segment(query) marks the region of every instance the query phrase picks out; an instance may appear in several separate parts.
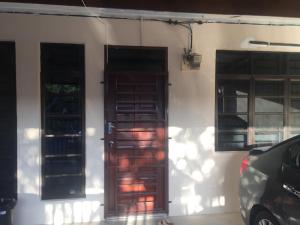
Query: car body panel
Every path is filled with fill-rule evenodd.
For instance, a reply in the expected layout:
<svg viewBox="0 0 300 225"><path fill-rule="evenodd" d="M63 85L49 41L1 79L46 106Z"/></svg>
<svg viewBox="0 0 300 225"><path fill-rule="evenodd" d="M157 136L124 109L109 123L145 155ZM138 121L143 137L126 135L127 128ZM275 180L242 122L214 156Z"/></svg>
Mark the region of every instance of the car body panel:
<svg viewBox="0 0 300 225"><path fill-rule="evenodd" d="M270 212L277 220L280 225L300 225L300 198L288 192L284 187L284 183L287 176L284 172L284 161L287 150L292 145L295 143L300 142L300 136L296 137L283 142L269 149L265 149L261 151L257 150L250 152L248 158L248 167L243 172L240 179L240 197L241 215L246 225L251 225L251 216L255 209L263 209ZM298 169L296 179L300 182L300 173ZM290 171L286 171L287 174L291 173ZM299 184L299 191L300 189L300 183ZM296 175L292 175L294 178Z"/></svg>
<svg viewBox="0 0 300 225"><path fill-rule="evenodd" d="M283 181L283 186L285 190L283 194L283 201L282 203L283 209L287 216L287 223L290 225L299 225L300 223L300 172L299 168L296 168L287 162L284 162L282 167ZM297 151L299 154L300 145L300 141L299 144L293 145L297 147ZM300 164L300 158L297 159L298 163Z"/></svg>

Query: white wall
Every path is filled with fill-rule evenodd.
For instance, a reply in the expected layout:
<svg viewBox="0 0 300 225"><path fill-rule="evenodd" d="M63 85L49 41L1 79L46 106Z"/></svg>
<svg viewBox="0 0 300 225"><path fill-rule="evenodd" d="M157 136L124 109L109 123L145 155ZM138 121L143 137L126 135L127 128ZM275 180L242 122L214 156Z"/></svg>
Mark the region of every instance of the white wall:
<svg viewBox="0 0 300 225"><path fill-rule="evenodd" d="M104 183L103 143L100 139L103 135L103 87L100 83L103 77L104 43L123 45L140 45L140 25L138 21L118 20L106 20L107 26L107 42L105 36L105 26L94 19L56 16L18 15L0 14L0 40L16 40L17 58L18 133L18 187L19 197L18 204L14 212L16 225L57 224L77 222L99 221L103 219L103 207L99 205L104 201ZM242 43L247 38L252 37L263 40L278 42L299 42L300 28L294 27L277 27L237 25L205 24L201 26L194 25L194 44L196 52L202 53L203 59L200 71L184 72L180 71L180 56L187 43L188 33L184 28L172 26L159 22L144 22L144 29L142 43L146 46L165 46L169 48L169 67L171 87L169 93L169 127L171 139L169 145L169 183L170 215L190 215L200 213L232 212L239 210L238 197L238 178L240 161L245 153L223 152L214 152L214 125L215 55L216 49L247 50ZM86 52L86 127L87 131L86 144L86 168L87 182L86 189L87 199L56 201L41 201L40 184L40 151L40 75L39 42L84 43ZM299 49L269 48L264 50L296 51Z"/></svg>

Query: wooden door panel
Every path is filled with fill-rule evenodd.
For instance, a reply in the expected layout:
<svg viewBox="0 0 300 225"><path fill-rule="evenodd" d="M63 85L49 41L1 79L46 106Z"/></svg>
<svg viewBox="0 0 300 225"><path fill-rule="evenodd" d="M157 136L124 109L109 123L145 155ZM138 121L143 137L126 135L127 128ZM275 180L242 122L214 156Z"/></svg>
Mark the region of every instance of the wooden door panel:
<svg viewBox="0 0 300 225"><path fill-rule="evenodd" d="M130 74L106 73L105 77L106 89L106 160L106 177L106 191L108 192L106 204L106 216L120 216L132 213L141 213L166 212L166 191L167 149L166 127L167 123L166 110L166 84L167 76L157 76L154 74L148 74L138 73Z"/></svg>
<svg viewBox="0 0 300 225"><path fill-rule="evenodd" d="M131 150L140 149L147 149L151 150L164 147L163 146L163 144L156 139L148 140L140 140L142 141L134 140L118 140L118 138L116 143L115 141L115 148L118 150L124 150L133 149Z"/></svg>
<svg viewBox="0 0 300 225"><path fill-rule="evenodd" d="M134 113L126 112L122 111L124 112L118 112L116 115L116 119L120 121L131 121L136 120L153 121L158 120L158 115L154 112L138 112L138 111Z"/></svg>
<svg viewBox="0 0 300 225"><path fill-rule="evenodd" d="M154 167L133 167L130 173L120 173L118 189L118 204L121 204L123 208L123 213L138 213L161 211L164 209L164 201L161 197L161 193L162 191L161 186L163 179L164 168ZM127 207L124 208L125 204Z"/></svg>
<svg viewBox="0 0 300 225"><path fill-rule="evenodd" d="M118 131L117 133L117 137L115 137L119 140L131 140L133 139L141 141L144 140L150 140L157 139L158 136L155 130L146 131L140 130L142 131Z"/></svg>

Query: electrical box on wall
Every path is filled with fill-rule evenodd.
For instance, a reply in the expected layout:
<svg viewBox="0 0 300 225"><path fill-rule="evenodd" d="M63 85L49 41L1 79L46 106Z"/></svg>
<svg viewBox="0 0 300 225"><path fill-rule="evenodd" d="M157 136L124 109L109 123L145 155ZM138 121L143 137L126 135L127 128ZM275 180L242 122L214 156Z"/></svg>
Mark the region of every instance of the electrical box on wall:
<svg viewBox="0 0 300 225"><path fill-rule="evenodd" d="M182 54L182 56L181 69L185 71L188 70L200 70L200 68L202 57L200 54L189 52Z"/></svg>

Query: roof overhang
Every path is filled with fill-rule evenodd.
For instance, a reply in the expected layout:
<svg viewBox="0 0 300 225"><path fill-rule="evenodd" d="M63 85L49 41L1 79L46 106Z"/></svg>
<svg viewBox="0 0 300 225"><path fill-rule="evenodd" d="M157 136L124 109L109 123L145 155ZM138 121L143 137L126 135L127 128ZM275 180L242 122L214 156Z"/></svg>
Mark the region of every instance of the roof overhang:
<svg viewBox="0 0 300 225"><path fill-rule="evenodd" d="M120 19L132 19L155 20L165 20L193 21L197 21L201 20L204 23L221 23L244 24L266 25L281 26L300 26L300 18L277 17L263 16L239 15L225 15L217 14L195 13L168 12L160 11L140 10L122 9L102 8L90 7L86 8L81 6L73 6L51 5L41 4L19 3L0 2L0 13L17 13L30 14L51 15L70 16L93 17L111 18Z"/></svg>

